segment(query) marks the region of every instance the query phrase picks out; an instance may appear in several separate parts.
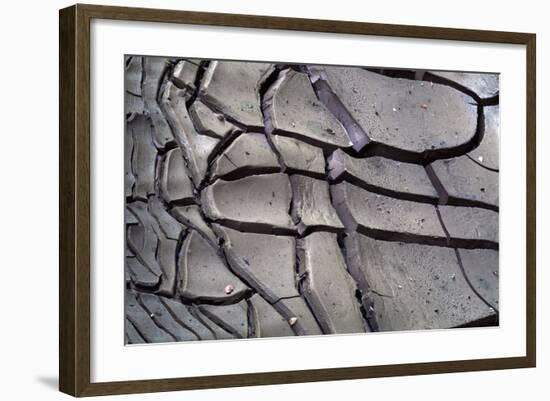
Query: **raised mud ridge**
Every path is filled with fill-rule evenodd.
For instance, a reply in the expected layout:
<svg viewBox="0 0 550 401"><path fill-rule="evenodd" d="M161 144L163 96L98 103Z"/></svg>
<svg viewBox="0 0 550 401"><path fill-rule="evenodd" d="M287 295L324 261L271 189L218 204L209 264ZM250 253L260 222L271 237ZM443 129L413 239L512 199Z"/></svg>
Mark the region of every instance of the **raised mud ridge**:
<svg viewBox="0 0 550 401"><path fill-rule="evenodd" d="M498 138L499 132L498 75L408 71L131 56L125 62L125 191L126 261L125 334L127 344L307 335L498 325Z"/></svg>

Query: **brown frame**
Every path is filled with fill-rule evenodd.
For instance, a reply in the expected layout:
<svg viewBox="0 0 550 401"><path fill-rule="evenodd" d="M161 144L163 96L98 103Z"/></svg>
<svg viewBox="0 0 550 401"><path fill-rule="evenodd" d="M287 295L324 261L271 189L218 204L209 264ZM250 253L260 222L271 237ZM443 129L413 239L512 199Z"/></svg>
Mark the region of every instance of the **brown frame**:
<svg viewBox="0 0 550 401"><path fill-rule="evenodd" d="M350 379L533 367L536 365L536 274L535 270L536 234L536 170L535 160L536 102L536 34L352 22L213 13L86 5L79 4L60 10L59 18L60 40L60 67L59 72L60 92L59 115L60 128L59 221L60 230L59 301L59 390L74 396L84 396L181 390ZM388 365L258 373L132 381L91 383L90 378L90 103L90 22L91 18L220 26L371 35L399 37L518 44L526 46L527 84L527 211L526 244L527 248L526 357L517 357Z"/></svg>

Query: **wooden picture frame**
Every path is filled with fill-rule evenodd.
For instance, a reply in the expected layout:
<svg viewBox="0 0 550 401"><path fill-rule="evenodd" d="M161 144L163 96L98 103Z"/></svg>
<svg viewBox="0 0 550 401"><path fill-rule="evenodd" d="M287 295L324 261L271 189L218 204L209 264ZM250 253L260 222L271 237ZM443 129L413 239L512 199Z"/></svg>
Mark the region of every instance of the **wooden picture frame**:
<svg viewBox="0 0 550 401"><path fill-rule="evenodd" d="M536 236L535 222L536 210L535 166L536 82L536 39L535 34L337 21L181 11L85 5L75 5L61 10L59 16L60 40L60 102L59 106L60 136L59 148L60 156L59 222L60 226L59 305L59 387L62 392L75 396L87 396L165 391L352 379L534 367L536 362L536 291L535 264ZM92 19L101 19L250 28L384 36L410 38L518 44L526 46L527 94L527 117L526 121L527 163L526 291L526 356L359 367L353 367L208 376L92 383L90 377L90 342L90 209L90 23Z"/></svg>

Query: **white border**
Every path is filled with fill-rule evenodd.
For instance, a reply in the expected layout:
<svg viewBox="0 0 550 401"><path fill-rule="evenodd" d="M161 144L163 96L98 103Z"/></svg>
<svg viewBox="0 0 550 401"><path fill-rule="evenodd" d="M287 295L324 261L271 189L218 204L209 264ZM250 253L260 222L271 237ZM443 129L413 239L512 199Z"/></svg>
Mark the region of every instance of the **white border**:
<svg viewBox="0 0 550 401"><path fill-rule="evenodd" d="M96 382L306 369L466 359L525 356L525 301L526 131L525 46L404 39L230 28L200 27L171 24L93 20L91 26L91 172L91 297L91 381ZM491 328L274 339L214 341L127 347L123 346L123 188L123 54L138 54L229 59L258 60L453 70L501 72L501 89L500 274L500 328Z"/></svg>

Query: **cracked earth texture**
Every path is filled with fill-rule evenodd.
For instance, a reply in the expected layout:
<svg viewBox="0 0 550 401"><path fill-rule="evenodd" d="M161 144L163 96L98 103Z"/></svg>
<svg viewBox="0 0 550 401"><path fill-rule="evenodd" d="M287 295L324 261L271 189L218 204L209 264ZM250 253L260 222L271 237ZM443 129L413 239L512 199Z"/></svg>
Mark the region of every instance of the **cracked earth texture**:
<svg viewBox="0 0 550 401"><path fill-rule="evenodd" d="M125 59L125 145L126 257L125 335L127 344L182 341L433 329L498 325L498 212L499 130L498 75L259 63L130 56Z"/></svg>

